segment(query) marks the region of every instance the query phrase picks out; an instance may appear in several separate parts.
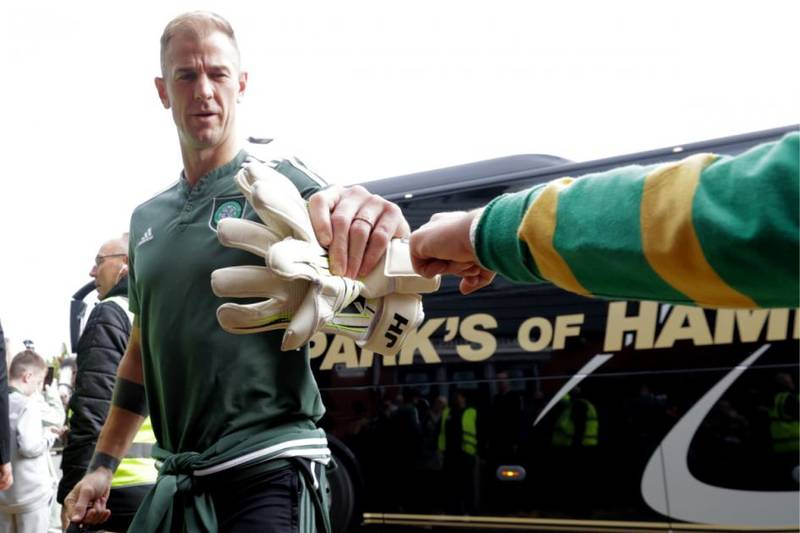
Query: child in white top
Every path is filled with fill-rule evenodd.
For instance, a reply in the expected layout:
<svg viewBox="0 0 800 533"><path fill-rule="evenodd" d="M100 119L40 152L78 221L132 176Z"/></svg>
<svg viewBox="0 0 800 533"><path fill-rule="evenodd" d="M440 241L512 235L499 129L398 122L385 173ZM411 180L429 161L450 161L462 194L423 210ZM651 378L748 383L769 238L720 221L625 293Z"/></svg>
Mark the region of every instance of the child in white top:
<svg viewBox="0 0 800 533"><path fill-rule="evenodd" d="M57 435L57 430L43 428L40 403L33 396L41 391L48 367L42 357L32 350L25 350L14 357L9 370L9 412L11 436L11 459L14 483L10 489L0 493L0 533L46 533L49 525L49 512L55 488L55 480L49 467L49 450Z"/></svg>

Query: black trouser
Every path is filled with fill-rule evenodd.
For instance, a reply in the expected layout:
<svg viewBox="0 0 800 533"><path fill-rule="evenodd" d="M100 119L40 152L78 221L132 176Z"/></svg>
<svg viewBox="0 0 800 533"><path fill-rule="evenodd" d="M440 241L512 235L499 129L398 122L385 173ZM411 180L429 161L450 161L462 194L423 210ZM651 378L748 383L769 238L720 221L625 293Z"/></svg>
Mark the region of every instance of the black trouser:
<svg viewBox="0 0 800 533"><path fill-rule="evenodd" d="M126 532L141 502L152 487L152 485L138 485L136 486L122 487L114 488L110 491L110 495L106 505L111 512L110 519L100 525L96 526L83 527L72 522L67 529L67 533L73 533L97 531L122 532Z"/></svg>
<svg viewBox="0 0 800 533"><path fill-rule="evenodd" d="M311 479L315 478L322 483L322 491L327 488L324 482L324 466L302 459L294 459L291 465L264 475L254 484L244 483L232 486L227 484L210 490L215 507L220 533L303 533L316 530L321 518L319 514L322 511L315 506L309 492L304 489ZM318 531L325 531L320 526ZM305 473L301 473L301 469L305 469ZM300 479L304 476L305 482Z"/></svg>

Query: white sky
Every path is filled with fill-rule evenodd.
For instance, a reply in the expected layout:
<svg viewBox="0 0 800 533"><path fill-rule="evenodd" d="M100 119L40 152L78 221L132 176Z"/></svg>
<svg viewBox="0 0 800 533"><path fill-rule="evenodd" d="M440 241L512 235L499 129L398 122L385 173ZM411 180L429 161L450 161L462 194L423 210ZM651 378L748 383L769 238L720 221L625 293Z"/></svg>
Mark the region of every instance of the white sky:
<svg viewBox="0 0 800 533"><path fill-rule="evenodd" d="M210 9L225 15L235 27L251 84L240 110L240 133L280 138L329 182L350 183L518 153L549 153L581 161L800 123L799 2L608 1L604 2L410 1L396 2L226 1L127 3L18 0L5 3L0 15L0 144L3 160L0 176L0 317L13 355L29 337L46 357L53 357L68 338L68 304L71 294L86 281L96 249L105 240L126 230L131 210L176 179L180 168L178 144L169 113L161 108L152 81L158 73L158 39L166 21L185 10Z"/></svg>

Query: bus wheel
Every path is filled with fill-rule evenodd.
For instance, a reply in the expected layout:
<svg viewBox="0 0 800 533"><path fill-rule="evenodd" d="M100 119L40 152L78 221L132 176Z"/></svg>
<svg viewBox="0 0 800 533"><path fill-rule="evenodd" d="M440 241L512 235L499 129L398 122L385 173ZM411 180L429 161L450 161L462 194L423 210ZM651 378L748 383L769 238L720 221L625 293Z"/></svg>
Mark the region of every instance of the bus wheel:
<svg viewBox="0 0 800 533"><path fill-rule="evenodd" d="M331 503L330 514L332 530L339 532L355 532L360 524L360 492L357 488L360 484L357 463L355 458L348 448L334 437L328 435L329 444L336 466L334 470L328 472L328 478L331 490Z"/></svg>

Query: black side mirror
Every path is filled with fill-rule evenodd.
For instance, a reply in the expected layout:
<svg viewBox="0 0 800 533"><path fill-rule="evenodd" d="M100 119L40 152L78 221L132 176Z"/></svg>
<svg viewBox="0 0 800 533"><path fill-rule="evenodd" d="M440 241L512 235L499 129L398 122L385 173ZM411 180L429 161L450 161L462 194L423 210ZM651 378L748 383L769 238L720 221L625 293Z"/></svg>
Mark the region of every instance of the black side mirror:
<svg viewBox="0 0 800 533"><path fill-rule="evenodd" d="M81 325L86 309L87 305L83 300L88 294L95 290L95 282L92 280L79 289L72 297L70 304L70 318L69 316L71 349L72 353L77 353L77 346L81 331Z"/></svg>

